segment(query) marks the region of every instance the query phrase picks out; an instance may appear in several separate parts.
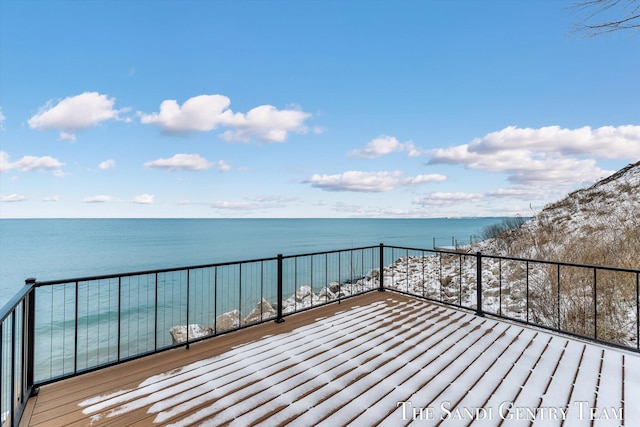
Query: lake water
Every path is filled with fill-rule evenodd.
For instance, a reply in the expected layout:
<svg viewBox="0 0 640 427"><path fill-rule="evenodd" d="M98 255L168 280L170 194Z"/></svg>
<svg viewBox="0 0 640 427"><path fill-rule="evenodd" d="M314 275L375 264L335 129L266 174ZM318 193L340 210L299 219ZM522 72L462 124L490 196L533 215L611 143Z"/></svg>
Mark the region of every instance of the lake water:
<svg viewBox="0 0 640 427"><path fill-rule="evenodd" d="M276 256L280 253L287 255L383 244L429 249L433 247L434 239L437 246L449 246L453 240L466 245L472 238L476 240L486 226L499 222L504 218L466 218L462 219L0 219L0 308L23 287L25 278L33 277L41 281L164 268L179 267Z"/></svg>

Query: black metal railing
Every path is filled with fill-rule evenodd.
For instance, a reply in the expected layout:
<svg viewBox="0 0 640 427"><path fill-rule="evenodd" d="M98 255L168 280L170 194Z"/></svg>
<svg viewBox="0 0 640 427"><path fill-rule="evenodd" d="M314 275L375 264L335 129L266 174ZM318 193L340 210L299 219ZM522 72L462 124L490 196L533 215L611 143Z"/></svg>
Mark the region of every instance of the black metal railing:
<svg viewBox="0 0 640 427"><path fill-rule="evenodd" d="M456 250L406 248L381 244L368 247L187 267L41 282L27 278L26 285L0 312L0 426L17 426L29 396L37 392L40 385L180 346L188 347L194 342L266 321L282 322L287 315L374 290L390 290L473 311L478 315L491 315L640 352L640 270L495 256Z"/></svg>
<svg viewBox="0 0 640 427"><path fill-rule="evenodd" d="M491 255L459 251L435 250L384 246L385 260L395 260L390 267L386 267L384 288L475 311L479 315L491 315L555 331L617 347L640 352L640 269L599 266Z"/></svg>

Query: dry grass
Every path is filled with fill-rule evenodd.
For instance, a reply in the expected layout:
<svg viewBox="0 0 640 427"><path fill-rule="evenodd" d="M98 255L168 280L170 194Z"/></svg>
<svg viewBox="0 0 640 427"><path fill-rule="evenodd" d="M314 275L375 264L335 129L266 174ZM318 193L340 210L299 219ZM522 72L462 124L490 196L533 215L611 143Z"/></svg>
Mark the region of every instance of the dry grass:
<svg viewBox="0 0 640 427"><path fill-rule="evenodd" d="M549 205L531 221L516 229L501 232L490 242L494 253L516 257L556 261L570 263L640 269L640 190L637 179L620 179L626 172L621 172L587 189L575 191L564 199ZM533 321L549 326L620 343L636 338L636 274L622 273L584 268L562 267L547 265L537 265L537 275L529 278L530 305L528 313ZM518 292L521 287L520 273L517 269L508 273L509 277L505 281Z"/></svg>

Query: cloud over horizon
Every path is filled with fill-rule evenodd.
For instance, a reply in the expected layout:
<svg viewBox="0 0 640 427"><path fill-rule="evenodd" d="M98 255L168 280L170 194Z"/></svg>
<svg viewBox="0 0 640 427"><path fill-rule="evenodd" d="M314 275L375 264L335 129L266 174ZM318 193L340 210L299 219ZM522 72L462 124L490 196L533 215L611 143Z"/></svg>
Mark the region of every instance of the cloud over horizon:
<svg viewBox="0 0 640 427"><path fill-rule="evenodd" d="M413 203L414 204L426 207L445 207L467 202L478 202L485 196L479 193L449 192L434 192L422 197L414 198Z"/></svg>
<svg viewBox="0 0 640 427"><path fill-rule="evenodd" d="M223 132L219 137L228 142L246 142L254 138L267 142L284 142L290 133L307 133L308 129L303 122L312 116L300 110L296 109L279 110L275 107L270 105L261 105L250 110L246 113L234 113L229 107L231 103L230 99L223 95L216 94L212 95L199 95L188 99L180 106L177 101L170 99L161 102L159 112L148 114L139 111L140 123L157 125L164 133L173 134L187 134L191 132L208 132L220 127L231 128Z"/></svg>
<svg viewBox="0 0 640 427"><path fill-rule="evenodd" d="M26 196L22 195L15 194L11 194L7 196L0 196L0 202L12 203L17 202L21 202L26 200Z"/></svg>
<svg viewBox="0 0 640 427"><path fill-rule="evenodd" d="M209 169L214 165L198 154L176 154L170 158L163 158L151 161L145 162L143 167L151 169L164 169L172 172L179 171L200 171Z"/></svg>
<svg viewBox="0 0 640 427"><path fill-rule="evenodd" d="M86 197L82 199L82 203L105 203L117 201L114 197L106 195L95 195L97 196L92 196Z"/></svg>
<svg viewBox="0 0 640 427"><path fill-rule="evenodd" d="M606 126L594 129L588 126L577 129L566 129L555 125L536 129L510 126L499 131L490 133L469 143L451 147L428 150L430 158L427 165L450 164L462 164L468 168L491 172L506 173L509 181L515 184L552 186L557 185L571 185L594 182L615 172L597 167L595 159L626 159L631 160L640 158L640 126L629 125L625 126Z"/></svg>
<svg viewBox="0 0 640 427"><path fill-rule="evenodd" d="M404 178L404 173L401 171L382 171L376 172L348 171L341 174L327 175L314 174L309 178L303 181L303 183L309 183L312 187L316 187L326 191L380 192L386 192L400 186L410 186L432 182L441 182L446 180L446 176L440 174L418 175L414 177Z"/></svg>
<svg viewBox="0 0 640 427"><path fill-rule="evenodd" d="M147 194L141 194L136 196L135 196L133 200L133 203L140 204L153 204L154 202L155 195Z"/></svg>

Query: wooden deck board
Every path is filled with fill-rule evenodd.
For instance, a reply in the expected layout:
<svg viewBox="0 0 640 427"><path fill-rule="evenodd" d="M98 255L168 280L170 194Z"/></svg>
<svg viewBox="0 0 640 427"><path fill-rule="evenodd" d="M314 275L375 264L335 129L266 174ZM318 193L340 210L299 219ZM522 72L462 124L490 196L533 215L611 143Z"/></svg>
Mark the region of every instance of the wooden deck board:
<svg viewBox="0 0 640 427"><path fill-rule="evenodd" d="M397 402L411 402L412 408L432 407L437 418L443 415L441 408L492 408L493 425L499 422L498 406L505 401L534 408L540 405L557 408L571 406L573 416L580 415L570 397L589 396L592 403L618 401L592 398L603 388L636 391L640 386L640 355L605 348L489 318L485 318L391 292L375 292L287 317L284 323L268 322L180 348L135 360L42 387L38 396L31 399L21 426L63 426L109 425L126 426L170 425L322 425L404 425L411 422L413 412L403 413ZM606 360L606 387L597 380L602 360ZM448 420L447 425L468 425L472 419ZM632 370L633 383L624 385L624 370ZM619 353L624 353L625 367L617 369L612 364L623 359ZM419 412L418 422L424 422L425 412ZM640 421L626 419L626 426Z"/></svg>

